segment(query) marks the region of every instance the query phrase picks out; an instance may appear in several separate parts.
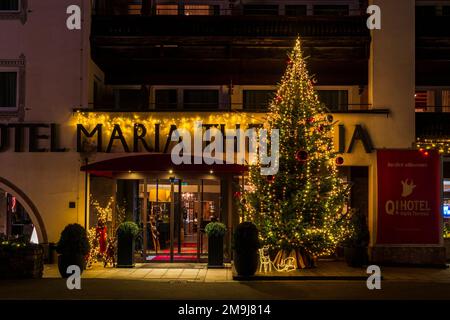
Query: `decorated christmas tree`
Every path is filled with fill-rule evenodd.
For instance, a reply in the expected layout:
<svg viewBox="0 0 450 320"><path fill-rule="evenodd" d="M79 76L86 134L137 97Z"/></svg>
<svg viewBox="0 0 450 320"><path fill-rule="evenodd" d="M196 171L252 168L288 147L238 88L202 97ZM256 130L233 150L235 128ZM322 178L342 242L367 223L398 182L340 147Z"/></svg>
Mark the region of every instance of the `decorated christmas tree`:
<svg viewBox="0 0 450 320"><path fill-rule="evenodd" d="M333 254L338 244L351 234L351 230L346 202L349 192L349 186L338 176L337 165L342 160L335 151L333 143L333 119L324 105L320 103L313 86L313 79L309 76L306 64L302 54L300 39L297 39L295 46L289 57L287 69L278 88L277 93L270 105L267 120L265 126L269 133L274 129L279 129L279 172L272 176L262 176L259 163L250 167L249 178L249 189L242 195L241 202L245 220L253 221L259 227L261 242L277 254L274 263L279 263L290 256L296 258L297 268L314 267L316 258L320 256Z"/></svg>

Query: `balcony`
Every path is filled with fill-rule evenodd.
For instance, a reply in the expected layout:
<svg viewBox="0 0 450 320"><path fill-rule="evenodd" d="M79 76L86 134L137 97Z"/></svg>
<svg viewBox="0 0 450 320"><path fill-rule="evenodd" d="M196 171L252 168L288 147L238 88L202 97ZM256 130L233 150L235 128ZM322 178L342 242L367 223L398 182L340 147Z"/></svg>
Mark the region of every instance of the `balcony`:
<svg viewBox="0 0 450 320"><path fill-rule="evenodd" d="M438 107L439 110L445 111L449 111L449 112L416 112L416 138L425 139L450 139L450 112L450 107Z"/></svg>
<svg viewBox="0 0 450 320"><path fill-rule="evenodd" d="M311 57L308 62L312 73L321 76L317 79L320 85L333 85L348 84L363 85L367 83L370 34L363 17L309 17L293 18L277 16L272 17L234 16L133 16L94 16L92 23L91 43L93 59L106 74L106 83L111 84L127 83L132 84L229 84L273 84L278 82L286 67L287 53L292 47L297 34L302 36L305 55Z"/></svg>
<svg viewBox="0 0 450 320"><path fill-rule="evenodd" d="M121 37L126 36L192 36L197 37L201 36L220 37L295 37L299 34L303 37L369 37L370 33L366 26L366 17L307 17L295 18L279 16L270 17L250 16L143 16L129 15L127 16L93 16L92 29L94 37L109 36Z"/></svg>
<svg viewBox="0 0 450 320"><path fill-rule="evenodd" d="M425 17L417 17L416 24L416 84L422 86L446 86L450 85L450 58L450 16L427 16Z"/></svg>

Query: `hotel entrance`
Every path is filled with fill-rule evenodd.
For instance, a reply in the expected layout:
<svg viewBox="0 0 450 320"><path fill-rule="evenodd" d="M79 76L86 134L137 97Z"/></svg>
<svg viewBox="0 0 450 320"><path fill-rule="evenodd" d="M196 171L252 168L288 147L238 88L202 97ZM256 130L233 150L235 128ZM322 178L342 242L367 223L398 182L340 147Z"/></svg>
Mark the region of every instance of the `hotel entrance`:
<svg viewBox="0 0 450 320"><path fill-rule="evenodd" d="M205 229L206 224L212 221L222 221L221 187L219 179L186 179L171 177L167 179L154 179L150 177L139 182L139 202L141 203L143 230L142 244L143 248L142 254L146 262L177 261L186 261L199 262L206 259L208 250Z"/></svg>
<svg viewBox="0 0 450 320"><path fill-rule="evenodd" d="M115 243L117 227L124 221L136 222L140 230L135 242L135 261L142 263L165 262L206 262L208 253L208 239L204 229L210 221L223 222L227 228L224 244L224 261L231 259L231 236L234 226L239 223L239 219L235 195L241 188L239 180L246 171L246 167L240 165L222 164L224 165L186 164L173 166L169 154L148 154L118 158L95 162L81 168L89 172L89 188L90 202L88 227L94 239L98 229L106 230L103 242L111 241Z"/></svg>

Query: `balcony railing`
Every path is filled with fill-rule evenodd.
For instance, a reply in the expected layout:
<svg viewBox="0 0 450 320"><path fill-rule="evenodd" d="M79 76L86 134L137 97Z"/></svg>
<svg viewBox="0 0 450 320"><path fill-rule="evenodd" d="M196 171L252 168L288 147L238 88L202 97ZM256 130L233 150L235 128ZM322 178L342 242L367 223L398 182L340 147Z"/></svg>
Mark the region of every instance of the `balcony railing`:
<svg viewBox="0 0 450 320"><path fill-rule="evenodd" d="M199 103L194 104L168 105L148 104L148 106L142 106L122 105L119 107L112 104L107 104L106 103L93 105L91 104L89 108L81 108L75 109L75 111L92 112L116 112L120 113L125 112L205 112L234 112L263 113L268 112L268 108L261 105L257 105L249 107L244 106L242 103L224 103L214 104L208 103L203 105ZM333 109L329 109L330 113L349 114L382 114L389 115L389 109L373 109L367 104L350 104L345 106L342 105L339 110Z"/></svg>
<svg viewBox="0 0 450 320"><path fill-rule="evenodd" d="M437 139L450 138L450 108L446 106L444 110L448 110L449 112L417 112L415 116L416 118L416 137L423 139ZM443 107L438 107L441 109Z"/></svg>
<svg viewBox="0 0 450 320"><path fill-rule="evenodd" d="M426 16L422 17L416 17L416 35L419 37L430 37L434 38L439 37L450 37L450 16Z"/></svg>
<svg viewBox="0 0 450 320"><path fill-rule="evenodd" d="M304 37L325 37L357 36L370 38L370 33L367 27L365 18L356 16L340 17L308 17L292 18L276 16L271 17L245 16L120 16L94 16L92 20L92 35L96 37L109 36L113 37L136 36L203 36L218 37L225 36L236 37L295 37L300 34Z"/></svg>

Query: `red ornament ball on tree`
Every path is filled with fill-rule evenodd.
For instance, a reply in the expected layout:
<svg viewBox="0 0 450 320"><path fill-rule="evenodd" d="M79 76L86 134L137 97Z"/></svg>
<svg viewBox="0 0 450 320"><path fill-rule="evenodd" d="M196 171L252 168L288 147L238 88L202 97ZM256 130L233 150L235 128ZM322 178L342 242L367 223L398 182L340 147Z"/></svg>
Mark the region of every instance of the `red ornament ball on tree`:
<svg viewBox="0 0 450 320"><path fill-rule="evenodd" d="M335 159L337 165L341 165L345 162L344 161L343 157L337 157L336 160Z"/></svg>
<svg viewBox="0 0 450 320"><path fill-rule="evenodd" d="M275 176L273 175L268 175L267 178L268 183L273 183L275 180Z"/></svg>
<svg viewBox="0 0 450 320"><path fill-rule="evenodd" d="M308 157L308 153L304 150L301 150L297 152L295 156L296 160L300 162L304 162L307 161Z"/></svg>

